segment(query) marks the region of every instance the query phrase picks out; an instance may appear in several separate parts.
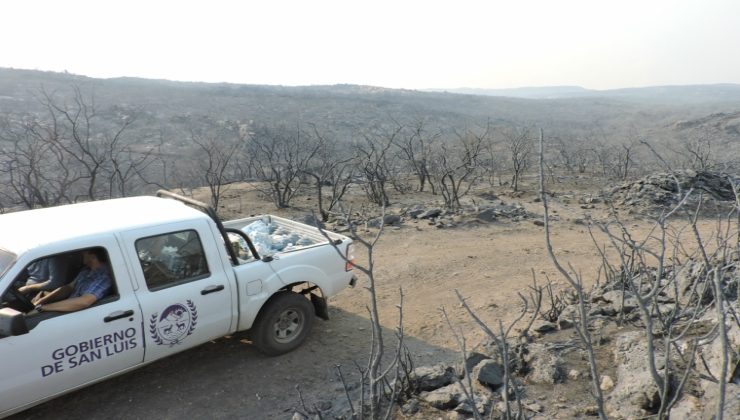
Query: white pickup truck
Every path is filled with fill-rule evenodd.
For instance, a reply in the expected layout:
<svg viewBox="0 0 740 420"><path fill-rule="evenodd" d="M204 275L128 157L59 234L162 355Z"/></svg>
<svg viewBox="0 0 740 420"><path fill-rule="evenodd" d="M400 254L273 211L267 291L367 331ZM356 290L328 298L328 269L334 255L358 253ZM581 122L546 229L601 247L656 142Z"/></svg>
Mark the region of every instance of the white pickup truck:
<svg viewBox="0 0 740 420"><path fill-rule="evenodd" d="M351 239L283 218L269 216L221 222L208 205L161 190L156 197L135 197L78 204L0 215L0 418L68 392L136 368L153 361L237 331L249 330L249 337L260 350L271 356L295 350L306 338L315 317L328 318L326 298L353 284ZM80 253L87 250L101 251L113 282L113 290L89 307L73 312L38 311L28 295L19 292L33 263L61 258L70 261L69 281L81 267ZM296 243L283 243L267 255L260 255L245 231L257 224L286 240L299 239Z"/></svg>

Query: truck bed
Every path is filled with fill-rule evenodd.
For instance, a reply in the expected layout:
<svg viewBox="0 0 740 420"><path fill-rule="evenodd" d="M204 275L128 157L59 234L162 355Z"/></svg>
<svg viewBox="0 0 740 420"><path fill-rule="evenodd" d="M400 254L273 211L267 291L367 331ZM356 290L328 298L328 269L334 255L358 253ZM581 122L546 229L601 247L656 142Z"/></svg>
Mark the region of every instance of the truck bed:
<svg viewBox="0 0 740 420"><path fill-rule="evenodd" d="M255 216L223 222L224 227L239 229L246 232L257 248L260 255L273 255L279 253L293 252L326 244L328 240L316 227L281 217L270 215ZM324 231L332 240L345 240L345 236L332 232Z"/></svg>

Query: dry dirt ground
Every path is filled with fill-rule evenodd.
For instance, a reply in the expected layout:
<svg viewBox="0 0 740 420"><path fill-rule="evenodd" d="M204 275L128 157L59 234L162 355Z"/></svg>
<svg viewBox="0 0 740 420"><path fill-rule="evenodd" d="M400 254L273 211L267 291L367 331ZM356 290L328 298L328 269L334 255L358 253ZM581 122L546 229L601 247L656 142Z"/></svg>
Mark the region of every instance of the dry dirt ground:
<svg viewBox="0 0 740 420"><path fill-rule="evenodd" d="M262 355L241 335L222 338L118 377L56 399L19 414L16 418L173 418L290 418L294 407L299 407L298 385L309 403L332 397L339 388L334 366L341 364L350 381L357 376L354 362L364 365L369 342L368 292L362 288L366 279L362 278L357 288L346 290L330 300L330 321L318 320L308 341L298 350L280 357L268 358ZM545 252L543 228L530 221L503 221L441 230L425 221L406 220L399 229L389 228L381 237L375 252L379 304L386 336L392 338L398 316L399 287L405 293L404 322L407 343L417 365L457 361L460 357L453 337L442 319L439 308L445 306L453 323L462 327L471 349L482 341L483 335L460 307L455 297L454 288L468 298L471 306L491 326L499 319L506 323L518 314L522 304L517 293L527 293L534 272L540 283L546 282L546 276L560 289L567 284L557 273ZM585 226L572 222L588 211L600 218L606 209L602 206L582 211L575 196L590 192L588 186L560 185L562 191L553 202L553 209L561 220L553 222L553 241L556 253L579 270L587 283L595 280L600 257ZM279 212L248 186L236 186L227 192L227 206L220 212L227 217L265 213L293 216L308 213L314 202L304 196L297 203L295 208ZM534 213L542 214L541 204L535 202L534 184L523 186L529 192L515 197L507 194L504 188L495 192L501 201L521 203ZM431 195L415 194L393 197L394 204L388 212L398 212L402 207L417 203L431 205L437 198ZM632 218L629 223L632 228L645 233L648 223ZM372 229L362 234L370 236L376 232Z"/></svg>

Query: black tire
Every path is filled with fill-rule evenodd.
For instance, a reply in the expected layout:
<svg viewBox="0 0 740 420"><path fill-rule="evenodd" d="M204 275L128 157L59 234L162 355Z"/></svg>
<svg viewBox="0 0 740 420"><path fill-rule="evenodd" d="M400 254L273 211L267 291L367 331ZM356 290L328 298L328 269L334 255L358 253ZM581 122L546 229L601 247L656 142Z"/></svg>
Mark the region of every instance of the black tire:
<svg viewBox="0 0 740 420"><path fill-rule="evenodd" d="M250 333L252 340L261 352L269 356L277 356L294 350L304 342L312 328L315 316L314 310L310 301L301 295L291 292L278 292L262 309Z"/></svg>

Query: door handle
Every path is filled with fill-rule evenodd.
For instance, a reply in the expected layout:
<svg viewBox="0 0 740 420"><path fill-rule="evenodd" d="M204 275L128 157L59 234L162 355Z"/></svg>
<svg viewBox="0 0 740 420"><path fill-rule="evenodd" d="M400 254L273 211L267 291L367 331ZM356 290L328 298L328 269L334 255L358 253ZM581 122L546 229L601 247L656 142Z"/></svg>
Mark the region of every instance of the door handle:
<svg viewBox="0 0 740 420"><path fill-rule="evenodd" d="M124 311L117 311L110 314L104 318L104 322L108 323L109 322L120 319L129 317L134 315L134 311L132 310L128 310Z"/></svg>
<svg viewBox="0 0 740 420"><path fill-rule="evenodd" d="M206 288L201 291L201 295L205 295L223 290L224 290L224 285L213 285Z"/></svg>

